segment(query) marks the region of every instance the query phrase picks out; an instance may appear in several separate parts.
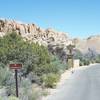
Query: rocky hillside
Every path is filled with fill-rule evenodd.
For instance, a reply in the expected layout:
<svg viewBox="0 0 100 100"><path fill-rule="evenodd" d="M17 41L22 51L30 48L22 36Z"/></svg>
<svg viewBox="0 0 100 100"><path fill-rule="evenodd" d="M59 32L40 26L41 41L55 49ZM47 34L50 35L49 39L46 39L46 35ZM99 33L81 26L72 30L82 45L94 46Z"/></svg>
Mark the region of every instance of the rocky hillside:
<svg viewBox="0 0 100 100"><path fill-rule="evenodd" d="M88 48L90 48L94 49L98 52L100 53L100 45L99 47L100 39L100 34L99 36L95 36L89 37L90 38L84 40L78 39L73 39L73 40L69 38L67 33L62 32L58 32L50 28L48 29L43 29L39 27L33 23L32 24L28 24L20 22L13 20L0 19L0 35L1 37L5 35L7 33L14 31L18 34L22 36L25 40L27 40L31 42L38 42L41 46L41 44L49 47L53 53L57 52L61 53L61 50L64 50L66 53L66 46L70 44L70 43L74 43L76 44L76 48L77 48L83 52L87 52Z"/></svg>
<svg viewBox="0 0 100 100"><path fill-rule="evenodd" d="M58 44L66 45L70 43L70 42L67 35L66 34L68 33L58 32L50 28L45 30L39 27L34 24L27 24L20 22L19 22L12 20L0 19L0 36L6 35L4 34L7 33L14 31L18 33L16 34L22 35L20 36L24 37L24 39L35 42L38 42L39 44L48 45L50 43L57 45Z"/></svg>
<svg viewBox="0 0 100 100"><path fill-rule="evenodd" d="M99 53L100 53L100 35L96 35L98 36L91 36L88 38L83 40L79 39L75 39L73 40L76 45L76 49L77 48L84 53L88 51L88 49L91 49Z"/></svg>

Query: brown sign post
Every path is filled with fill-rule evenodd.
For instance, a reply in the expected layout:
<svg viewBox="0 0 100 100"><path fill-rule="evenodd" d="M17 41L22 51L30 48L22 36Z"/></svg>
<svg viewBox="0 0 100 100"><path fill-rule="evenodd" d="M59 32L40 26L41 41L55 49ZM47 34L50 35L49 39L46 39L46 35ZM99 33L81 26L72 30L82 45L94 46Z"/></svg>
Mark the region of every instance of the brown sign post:
<svg viewBox="0 0 100 100"><path fill-rule="evenodd" d="M18 78L17 80L18 69L21 69L22 68L22 64L11 64L9 65L10 69L14 69L15 71L15 75L16 87L16 97L18 97Z"/></svg>

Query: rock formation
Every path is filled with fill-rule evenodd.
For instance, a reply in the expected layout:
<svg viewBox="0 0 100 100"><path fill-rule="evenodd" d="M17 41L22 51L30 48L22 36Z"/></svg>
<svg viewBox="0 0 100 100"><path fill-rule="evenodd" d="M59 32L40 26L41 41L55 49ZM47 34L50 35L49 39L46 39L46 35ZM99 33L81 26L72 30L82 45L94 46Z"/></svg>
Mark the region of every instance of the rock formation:
<svg viewBox="0 0 100 100"><path fill-rule="evenodd" d="M59 49L66 52L66 46L73 43L76 44L76 48L83 52L87 52L88 48L93 48L98 52L100 53L100 45L99 47L100 39L100 34L99 36L95 36L89 37L90 38L83 40L75 38L77 39L69 39L68 35L67 34L67 33L62 32L58 32L50 28L46 29L43 29L32 23L33 24L27 24L13 20L0 19L0 37L2 37L6 34L10 32L16 31L15 32L20 35L25 39L23 40L27 40L31 42L36 42L34 43L38 42L41 46L41 44L45 46L49 46L47 47L54 53L60 50L57 49L61 48ZM66 53L62 53L61 52L59 53L64 54Z"/></svg>
<svg viewBox="0 0 100 100"><path fill-rule="evenodd" d="M67 44L69 41L67 36L66 33L60 32L54 31L56 30L50 29L51 28L45 30L39 27L34 24L26 24L12 20L0 19L0 36L3 36L7 33L14 31L18 34L20 35L27 40L35 42L38 42L40 44L47 45L51 43L52 45L52 43L56 45L58 44L67 45Z"/></svg>
<svg viewBox="0 0 100 100"><path fill-rule="evenodd" d="M96 35L98 36L91 36L88 38L83 40L81 39L73 39L73 41L76 45L76 49L77 47L81 52L85 53L90 49L91 49L97 52L98 53L100 53L100 35Z"/></svg>

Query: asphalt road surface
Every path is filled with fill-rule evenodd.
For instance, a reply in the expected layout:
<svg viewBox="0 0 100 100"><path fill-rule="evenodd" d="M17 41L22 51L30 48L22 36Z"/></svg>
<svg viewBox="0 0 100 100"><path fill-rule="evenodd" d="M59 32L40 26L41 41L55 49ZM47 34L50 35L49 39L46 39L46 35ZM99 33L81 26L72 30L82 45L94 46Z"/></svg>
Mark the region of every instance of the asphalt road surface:
<svg viewBox="0 0 100 100"><path fill-rule="evenodd" d="M81 69L75 71L74 74L71 75L69 79L66 79L66 80L61 86L57 88L57 91L53 94L48 96L45 100L100 100L100 64L95 64L97 65L90 65L89 67Z"/></svg>

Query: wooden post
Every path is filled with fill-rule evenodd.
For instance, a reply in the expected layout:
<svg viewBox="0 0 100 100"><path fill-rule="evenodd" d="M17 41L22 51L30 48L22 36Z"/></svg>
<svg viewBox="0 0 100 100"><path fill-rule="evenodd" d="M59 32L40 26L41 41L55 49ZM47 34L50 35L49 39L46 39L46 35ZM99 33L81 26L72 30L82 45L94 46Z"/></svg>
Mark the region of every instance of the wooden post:
<svg viewBox="0 0 100 100"><path fill-rule="evenodd" d="M15 71L15 75L16 85L16 97L18 97L18 84L17 73L18 73L16 69Z"/></svg>

